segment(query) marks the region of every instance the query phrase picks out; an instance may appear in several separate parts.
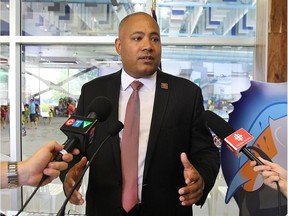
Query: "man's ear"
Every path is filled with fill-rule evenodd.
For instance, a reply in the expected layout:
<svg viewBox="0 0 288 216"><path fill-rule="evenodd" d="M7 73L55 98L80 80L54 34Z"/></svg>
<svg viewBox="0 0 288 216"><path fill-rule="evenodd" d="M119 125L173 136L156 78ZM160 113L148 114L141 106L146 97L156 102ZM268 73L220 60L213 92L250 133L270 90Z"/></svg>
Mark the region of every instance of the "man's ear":
<svg viewBox="0 0 288 216"><path fill-rule="evenodd" d="M116 38L115 41L114 46L115 44L115 48L118 54L120 55L121 51L121 42L119 38Z"/></svg>

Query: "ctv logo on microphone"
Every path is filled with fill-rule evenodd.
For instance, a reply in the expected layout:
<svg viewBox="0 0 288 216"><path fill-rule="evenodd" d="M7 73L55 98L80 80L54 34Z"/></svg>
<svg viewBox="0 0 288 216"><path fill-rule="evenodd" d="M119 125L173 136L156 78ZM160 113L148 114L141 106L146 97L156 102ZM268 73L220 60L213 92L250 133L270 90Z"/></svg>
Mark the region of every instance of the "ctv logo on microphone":
<svg viewBox="0 0 288 216"><path fill-rule="evenodd" d="M68 119L65 123L66 126L70 126L78 128L83 124L83 127L81 128L84 128L92 124L92 122L78 119L77 120L73 118L69 118L71 119Z"/></svg>
<svg viewBox="0 0 288 216"><path fill-rule="evenodd" d="M235 132L224 139L226 143L228 148L235 154L238 156L240 149L252 140L255 138L245 130L246 129L241 128Z"/></svg>

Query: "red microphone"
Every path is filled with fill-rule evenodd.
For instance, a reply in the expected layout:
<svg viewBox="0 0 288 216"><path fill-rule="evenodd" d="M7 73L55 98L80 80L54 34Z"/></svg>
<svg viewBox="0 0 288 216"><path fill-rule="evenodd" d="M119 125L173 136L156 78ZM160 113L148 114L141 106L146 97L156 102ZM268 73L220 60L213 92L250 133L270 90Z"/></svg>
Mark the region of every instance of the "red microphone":
<svg viewBox="0 0 288 216"><path fill-rule="evenodd" d="M242 147L246 146L250 141L254 139L255 138L244 129L242 128L225 138L224 139L225 142L227 147L238 157L239 157L241 152L239 151L243 148Z"/></svg>
<svg viewBox="0 0 288 216"><path fill-rule="evenodd" d="M254 139L255 138L244 129L242 128L236 131L222 118L216 114L210 111L207 110L202 113L202 117L204 120L206 125L221 139L225 141L226 145L233 153L234 154L239 157L242 153L246 155L250 160L255 161L256 161L257 165L263 165L263 164L246 146L250 141Z"/></svg>

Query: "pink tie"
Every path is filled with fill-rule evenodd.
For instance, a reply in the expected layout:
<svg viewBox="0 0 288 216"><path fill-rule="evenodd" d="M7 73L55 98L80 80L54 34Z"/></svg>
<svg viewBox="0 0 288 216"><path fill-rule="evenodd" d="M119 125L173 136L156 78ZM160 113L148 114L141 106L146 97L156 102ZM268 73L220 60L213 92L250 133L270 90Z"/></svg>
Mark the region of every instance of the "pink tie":
<svg viewBox="0 0 288 216"><path fill-rule="evenodd" d="M143 85L140 81L135 81L130 84L133 89L133 91L127 103L123 134L121 148L122 172L122 179L123 183L122 194L122 201L123 209L128 213L138 202L138 155L139 133L140 111L140 103L139 98L138 91Z"/></svg>

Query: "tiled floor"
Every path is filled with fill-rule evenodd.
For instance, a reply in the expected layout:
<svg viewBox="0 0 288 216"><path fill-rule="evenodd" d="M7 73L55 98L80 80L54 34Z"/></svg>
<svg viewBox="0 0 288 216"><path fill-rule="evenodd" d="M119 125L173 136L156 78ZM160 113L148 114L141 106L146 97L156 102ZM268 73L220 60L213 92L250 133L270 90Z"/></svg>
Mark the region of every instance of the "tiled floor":
<svg viewBox="0 0 288 216"><path fill-rule="evenodd" d="M59 129L66 119L65 117L54 117L51 124L48 123L48 119L41 119L37 129L26 124L27 135L23 137L23 157L24 159L28 157L44 144L53 139L61 143L65 142L66 137ZM194 216L237 216L239 211L235 201L232 199L228 205L224 203L224 195L226 184L223 178L219 177L217 184L212 191L203 207L193 206ZM57 213L61 206L65 198L62 189L62 185L57 178L51 185L41 188L33 198L25 210L27 212L37 212L45 212L47 213L52 212ZM9 132L7 128L3 130L1 127L1 160L5 160L9 159ZM1 196L1 203L0 210L5 211L10 210L12 201L9 189L0 190ZM76 206L69 204L65 210L69 209L73 212L84 213L85 206ZM32 193L32 188L28 187L24 189L24 198L27 199L28 195ZM217 194L217 200L213 199Z"/></svg>

